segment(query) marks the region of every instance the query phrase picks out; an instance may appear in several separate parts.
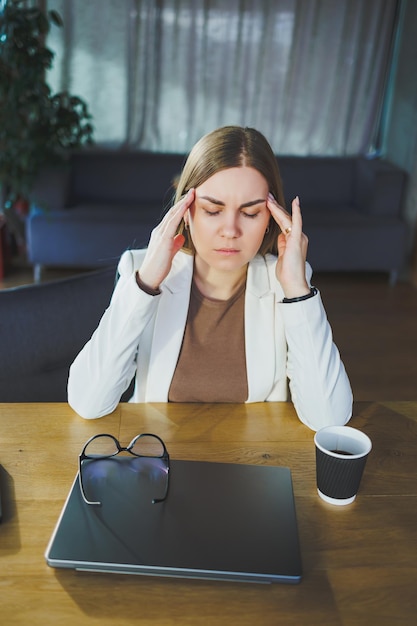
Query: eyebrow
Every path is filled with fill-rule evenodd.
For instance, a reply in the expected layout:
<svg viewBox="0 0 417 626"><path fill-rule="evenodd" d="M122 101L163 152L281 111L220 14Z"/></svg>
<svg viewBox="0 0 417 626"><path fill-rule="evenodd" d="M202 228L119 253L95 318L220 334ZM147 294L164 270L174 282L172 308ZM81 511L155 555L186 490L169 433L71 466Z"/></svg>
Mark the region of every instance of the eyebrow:
<svg viewBox="0 0 417 626"><path fill-rule="evenodd" d="M239 209L246 208L267 202L266 201L265 197L260 199L254 199L256 200L246 202L239 206ZM209 196L200 196L200 199L206 200L215 205L221 206L225 206L225 203L222 201Z"/></svg>

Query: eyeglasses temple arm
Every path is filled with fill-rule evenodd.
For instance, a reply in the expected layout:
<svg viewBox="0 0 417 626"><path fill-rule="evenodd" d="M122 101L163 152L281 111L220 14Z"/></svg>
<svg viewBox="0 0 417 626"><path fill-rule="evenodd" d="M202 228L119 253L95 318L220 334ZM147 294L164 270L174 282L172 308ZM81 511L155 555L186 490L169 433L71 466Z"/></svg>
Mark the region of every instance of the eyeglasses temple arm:
<svg viewBox="0 0 417 626"><path fill-rule="evenodd" d="M101 502L97 501L89 501L86 496L85 493L82 476L82 462L83 458L82 455L79 455L79 471L78 473L79 483L81 495L84 501L87 505L101 506Z"/></svg>

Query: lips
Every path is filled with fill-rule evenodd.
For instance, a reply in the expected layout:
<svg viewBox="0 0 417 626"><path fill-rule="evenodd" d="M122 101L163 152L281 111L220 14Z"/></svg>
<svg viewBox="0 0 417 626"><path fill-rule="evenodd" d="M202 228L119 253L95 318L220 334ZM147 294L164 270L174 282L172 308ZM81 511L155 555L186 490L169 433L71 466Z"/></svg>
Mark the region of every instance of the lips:
<svg viewBox="0 0 417 626"><path fill-rule="evenodd" d="M229 248L223 248L221 249L215 249L215 252L226 255L233 255L239 253L240 251L239 249Z"/></svg>

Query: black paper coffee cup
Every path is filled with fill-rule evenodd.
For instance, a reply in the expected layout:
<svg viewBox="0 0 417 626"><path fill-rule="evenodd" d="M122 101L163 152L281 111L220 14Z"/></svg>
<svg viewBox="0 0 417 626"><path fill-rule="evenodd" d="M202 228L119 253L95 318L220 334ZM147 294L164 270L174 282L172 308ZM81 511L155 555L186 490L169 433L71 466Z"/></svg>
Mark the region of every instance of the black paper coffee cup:
<svg viewBox="0 0 417 626"><path fill-rule="evenodd" d="M317 432L314 438L316 449L316 469L317 489L320 497L327 502L338 505L344 505L349 504L355 500L358 491L368 455L372 447L369 437L360 431L346 426L330 426L322 429Z"/></svg>

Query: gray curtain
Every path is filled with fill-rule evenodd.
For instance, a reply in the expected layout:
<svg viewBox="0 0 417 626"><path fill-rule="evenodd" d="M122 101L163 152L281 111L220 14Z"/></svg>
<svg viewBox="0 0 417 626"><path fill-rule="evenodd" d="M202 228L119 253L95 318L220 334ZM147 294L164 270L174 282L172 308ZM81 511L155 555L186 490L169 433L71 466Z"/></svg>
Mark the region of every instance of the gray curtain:
<svg viewBox="0 0 417 626"><path fill-rule="evenodd" d="M266 134L277 154L314 155L345 155L374 151L390 59L397 0L153 0L48 0L48 7L60 11L64 21L64 29L52 28L48 43L56 53L54 67L48 78L54 90L68 89L86 99L94 116L96 142L104 144L157 151L186 152L201 135L219 126L233 124L254 126Z"/></svg>

